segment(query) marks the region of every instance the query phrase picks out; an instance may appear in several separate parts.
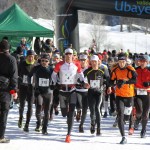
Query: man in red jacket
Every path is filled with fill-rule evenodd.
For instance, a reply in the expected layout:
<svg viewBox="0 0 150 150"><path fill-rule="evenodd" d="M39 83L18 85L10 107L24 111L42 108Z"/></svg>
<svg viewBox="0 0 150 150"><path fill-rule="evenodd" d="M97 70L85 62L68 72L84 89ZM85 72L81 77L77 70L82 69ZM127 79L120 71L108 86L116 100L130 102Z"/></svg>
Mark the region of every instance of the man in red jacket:
<svg viewBox="0 0 150 150"><path fill-rule="evenodd" d="M143 55L141 56L140 57L140 66L136 69L137 75L138 73L137 79L137 83L135 84L136 90L136 101L138 105L138 107L136 107L137 115L136 122L137 126L141 120L142 127L141 134L140 133L141 138L143 138L145 137L147 122L148 122L148 118L150 105L150 70L147 66L149 62L149 58L148 55Z"/></svg>

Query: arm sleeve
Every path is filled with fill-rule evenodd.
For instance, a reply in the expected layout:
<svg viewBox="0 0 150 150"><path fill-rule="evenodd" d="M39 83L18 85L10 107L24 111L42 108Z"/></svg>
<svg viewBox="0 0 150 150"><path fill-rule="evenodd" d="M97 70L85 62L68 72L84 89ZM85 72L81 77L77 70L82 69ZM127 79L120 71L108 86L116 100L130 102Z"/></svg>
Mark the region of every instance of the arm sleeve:
<svg viewBox="0 0 150 150"><path fill-rule="evenodd" d="M116 79L116 76L114 72L111 72L110 78L108 86L111 87L115 85L115 83L114 83Z"/></svg>
<svg viewBox="0 0 150 150"><path fill-rule="evenodd" d="M137 73L135 71L131 71L130 74L130 76L132 76L127 82L126 80L126 84L135 84L136 82L137 77Z"/></svg>

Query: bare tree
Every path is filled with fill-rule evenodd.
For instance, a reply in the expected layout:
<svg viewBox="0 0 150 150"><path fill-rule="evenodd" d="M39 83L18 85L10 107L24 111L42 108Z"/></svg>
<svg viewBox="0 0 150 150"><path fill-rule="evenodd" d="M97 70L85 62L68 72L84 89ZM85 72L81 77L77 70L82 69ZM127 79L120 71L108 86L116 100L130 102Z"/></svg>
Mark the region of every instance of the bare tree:
<svg viewBox="0 0 150 150"><path fill-rule="evenodd" d="M145 19L144 23L145 21L145 34L150 34L150 27L149 29L150 24L150 20L146 19L148 20Z"/></svg>
<svg viewBox="0 0 150 150"><path fill-rule="evenodd" d="M90 30L89 32L91 36L91 38L95 40L96 44L96 51L100 52L100 50L104 47L107 37L107 32L105 30L103 23L104 22L103 15L98 14L94 14L93 20L92 20L91 24L93 25Z"/></svg>
<svg viewBox="0 0 150 150"><path fill-rule="evenodd" d="M0 10L1 12L5 10L5 9L9 7L13 4L16 3L30 16L31 16L36 19L37 18L49 19L54 20L54 15L55 11L54 6L54 0L34 0L30 1L24 0L26 1L18 0L0 0Z"/></svg>
<svg viewBox="0 0 150 150"><path fill-rule="evenodd" d="M120 17L120 32L123 32L124 30L123 25L127 25L127 28L128 32L132 32L132 23L134 22L134 18L124 17Z"/></svg>
<svg viewBox="0 0 150 150"><path fill-rule="evenodd" d="M8 0L0 0L0 12L1 12L7 8L8 6Z"/></svg>

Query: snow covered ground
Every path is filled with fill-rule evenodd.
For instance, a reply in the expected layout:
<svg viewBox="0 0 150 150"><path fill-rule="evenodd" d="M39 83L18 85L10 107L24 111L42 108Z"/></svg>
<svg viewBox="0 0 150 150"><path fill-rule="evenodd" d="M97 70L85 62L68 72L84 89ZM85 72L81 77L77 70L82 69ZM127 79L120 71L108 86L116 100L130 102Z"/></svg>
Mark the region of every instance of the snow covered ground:
<svg viewBox="0 0 150 150"><path fill-rule="evenodd" d="M32 121L31 121L30 125L30 129L29 133L24 133L23 129L19 129L17 126L18 118L18 109L15 104L14 109L11 109L9 113L6 133L6 137L10 138L11 139L10 143L6 144L0 144L0 150L34 150L101 150L99 149L108 150L134 150L132 149L139 150L148 150L150 146L150 127L148 123L147 133L147 137L143 139L140 138L140 129L139 131L135 131L134 135L130 136L128 134L128 123L126 126L127 144L123 145L118 144L120 143L121 137L118 128L116 128L112 127L115 117L102 118L102 124L101 126L102 130L102 134L101 136L91 135L90 130L90 123L89 110L88 113L87 118L84 127L85 133L79 133L78 130L79 122L74 121L74 126L72 132L71 138L72 142L70 143L64 143L67 131L66 118L63 118L59 112L59 116L54 116L54 117L53 121L49 122L48 131L49 135L43 135L34 131L36 124L35 113L33 113Z"/></svg>

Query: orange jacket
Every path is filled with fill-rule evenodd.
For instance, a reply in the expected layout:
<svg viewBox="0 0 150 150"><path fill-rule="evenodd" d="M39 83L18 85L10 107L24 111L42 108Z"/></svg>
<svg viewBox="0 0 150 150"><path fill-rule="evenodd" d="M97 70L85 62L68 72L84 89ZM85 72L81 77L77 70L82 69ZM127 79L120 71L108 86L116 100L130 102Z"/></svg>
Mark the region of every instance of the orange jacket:
<svg viewBox="0 0 150 150"><path fill-rule="evenodd" d="M131 66L130 65L128 66L124 69L120 69L118 65L112 69L111 76L111 81L115 82L113 81L117 80L115 81L120 80L124 80L129 81L127 80L132 79L133 75L132 72L135 72L135 69ZM122 84L124 85L120 88L119 89L116 85L116 96L125 97L131 97L135 96L134 88L134 84Z"/></svg>

